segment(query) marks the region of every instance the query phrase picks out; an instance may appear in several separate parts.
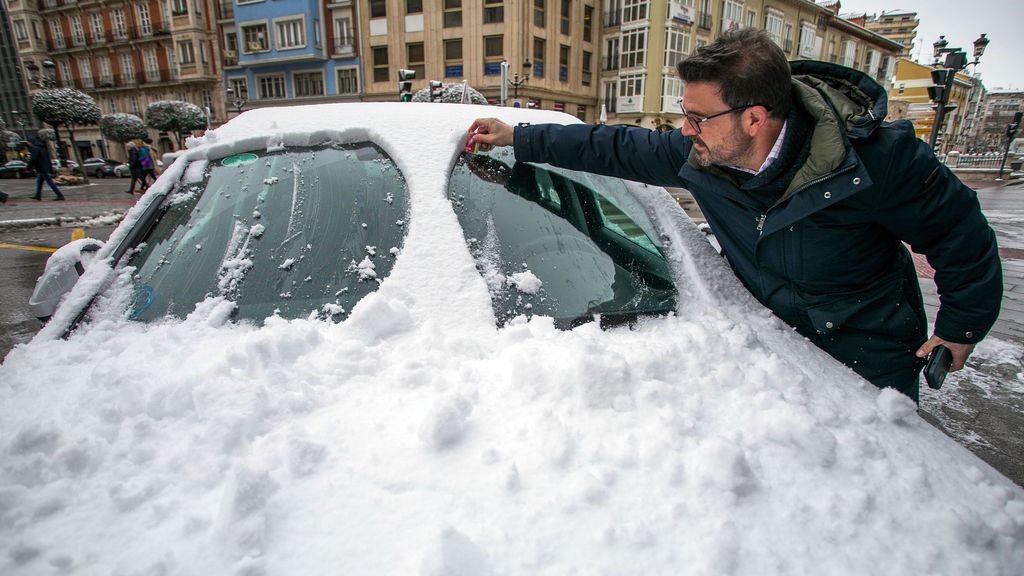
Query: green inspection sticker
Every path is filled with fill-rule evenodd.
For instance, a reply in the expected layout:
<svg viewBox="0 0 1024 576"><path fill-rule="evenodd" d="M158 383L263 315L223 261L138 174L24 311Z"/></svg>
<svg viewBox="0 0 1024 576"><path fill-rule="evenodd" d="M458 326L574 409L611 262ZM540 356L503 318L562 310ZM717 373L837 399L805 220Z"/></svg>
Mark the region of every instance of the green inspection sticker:
<svg viewBox="0 0 1024 576"><path fill-rule="evenodd" d="M224 158L222 161L222 165L227 166L242 166L253 163L258 160L258 156L251 153L245 153Z"/></svg>

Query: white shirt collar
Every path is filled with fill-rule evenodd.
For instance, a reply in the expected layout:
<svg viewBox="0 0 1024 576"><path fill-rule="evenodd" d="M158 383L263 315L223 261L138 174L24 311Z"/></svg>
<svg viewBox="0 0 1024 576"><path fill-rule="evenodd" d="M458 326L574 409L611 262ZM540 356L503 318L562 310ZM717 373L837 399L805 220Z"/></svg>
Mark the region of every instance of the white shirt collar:
<svg viewBox="0 0 1024 576"><path fill-rule="evenodd" d="M779 157L786 132L788 121L784 121L783 126L774 144L767 157L760 167L756 172L742 167L731 166L733 169L756 175L763 172Z"/></svg>

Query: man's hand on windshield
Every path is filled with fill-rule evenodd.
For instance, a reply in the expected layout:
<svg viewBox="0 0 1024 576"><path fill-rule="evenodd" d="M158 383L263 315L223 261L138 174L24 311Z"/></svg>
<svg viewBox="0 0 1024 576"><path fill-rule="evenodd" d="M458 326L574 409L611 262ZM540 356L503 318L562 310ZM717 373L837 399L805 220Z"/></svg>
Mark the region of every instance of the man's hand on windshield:
<svg viewBox="0 0 1024 576"><path fill-rule="evenodd" d="M934 335L920 347L916 354L920 358L926 358L933 348L939 345L943 345L947 347L952 354L952 361L949 372L954 372L963 368L968 358L975 348L975 344L967 344L955 343L944 340Z"/></svg>
<svg viewBox="0 0 1024 576"><path fill-rule="evenodd" d="M512 145L513 141L513 127L495 118L482 118L474 121L468 130L469 136L467 143L467 147L477 143L481 144L481 149L488 150L496 146L505 146Z"/></svg>

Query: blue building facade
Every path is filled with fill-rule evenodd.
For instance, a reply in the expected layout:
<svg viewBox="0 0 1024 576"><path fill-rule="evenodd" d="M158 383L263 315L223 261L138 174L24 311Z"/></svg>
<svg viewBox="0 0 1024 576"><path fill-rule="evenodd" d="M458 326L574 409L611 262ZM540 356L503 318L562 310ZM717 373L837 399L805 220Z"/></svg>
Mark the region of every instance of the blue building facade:
<svg viewBox="0 0 1024 576"><path fill-rule="evenodd" d="M224 27L225 53L225 83L234 95L243 97L253 106L309 103L330 101L359 100L361 92L360 66L354 35L355 10L351 0L340 1L324 0L234 0L234 19Z"/></svg>

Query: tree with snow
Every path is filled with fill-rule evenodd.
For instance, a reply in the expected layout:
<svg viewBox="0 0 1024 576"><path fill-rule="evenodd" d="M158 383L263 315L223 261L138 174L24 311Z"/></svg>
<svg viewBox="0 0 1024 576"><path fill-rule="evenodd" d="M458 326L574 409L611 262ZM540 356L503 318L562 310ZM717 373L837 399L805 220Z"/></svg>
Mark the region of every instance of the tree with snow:
<svg viewBox="0 0 1024 576"><path fill-rule="evenodd" d="M441 90L440 97L436 102L453 103L461 103L463 94L463 83L443 83ZM466 84L466 102L470 104L477 104L488 105L487 99L479 92ZM412 102L431 102L429 88L423 88L416 93L412 98Z"/></svg>
<svg viewBox="0 0 1024 576"><path fill-rule="evenodd" d="M124 113L115 113L104 115L100 120L100 128L101 132L106 139L123 144L124 143L137 138L141 139L148 136L145 125L141 118L132 114Z"/></svg>
<svg viewBox="0 0 1024 576"><path fill-rule="evenodd" d="M92 97L78 90L70 88L56 88L39 91L32 95L32 109L36 118L54 127L57 140L58 154L62 146L60 140L59 127L63 124L69 135L71 143L75 142L74 131L75 125L90 125L99 123L101 111ZM76 146L72 146L77 160L81 167L83 161L80 150ZM82 177L84 182L88 184L88 179L83 170Z"/></svg>
<svg viewBox="0 0 1024 576"><path fill-rule="evenodd" d="M165 101L154 102L147 106L145 117L146 125L157 130L175 133L179 148L184 148L184 137L190 135L192 131L206 128L207 124L205 115L202 109L195 105L184 101Z"/></svg>

